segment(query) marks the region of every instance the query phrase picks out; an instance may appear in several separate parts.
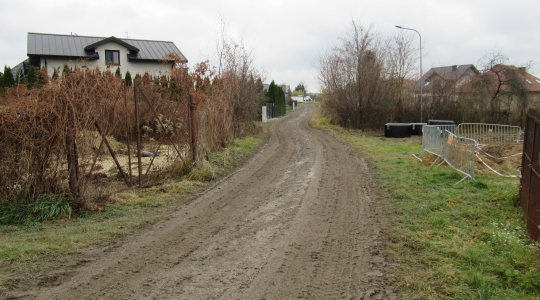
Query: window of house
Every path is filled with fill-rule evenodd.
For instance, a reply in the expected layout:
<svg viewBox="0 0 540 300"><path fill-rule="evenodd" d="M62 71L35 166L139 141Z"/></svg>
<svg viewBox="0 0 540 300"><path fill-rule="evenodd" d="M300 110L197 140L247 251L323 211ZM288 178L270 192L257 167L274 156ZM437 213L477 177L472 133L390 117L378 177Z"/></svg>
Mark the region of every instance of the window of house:
<svg viewBox="0 0 540 300"><path fill-rule="evenodd" d="M119 51L117 50L105 50L105 56L106 64L109 65L120 65L120 58Z"/></svg>

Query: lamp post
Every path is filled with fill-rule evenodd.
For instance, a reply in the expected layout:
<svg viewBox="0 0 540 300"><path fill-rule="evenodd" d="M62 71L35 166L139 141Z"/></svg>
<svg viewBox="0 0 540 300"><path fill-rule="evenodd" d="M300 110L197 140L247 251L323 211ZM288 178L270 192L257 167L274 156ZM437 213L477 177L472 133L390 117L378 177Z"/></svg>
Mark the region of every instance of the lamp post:
<svg viewBox="0 0 540 300"><path fill-rule="evenodd" d="M400 26L394 26L399 29L415 31L419 36L420 42L420 80L421 80L423 75L422 66L422 49L421 51L422 46L421 37L420 33L416 30L411 28L407 28ZM423 82L420 82L420 100L421 104L420 115L420 122L422 122L423 117L422 112L423 114L423 101L422 97L423 91Z"/></svg>

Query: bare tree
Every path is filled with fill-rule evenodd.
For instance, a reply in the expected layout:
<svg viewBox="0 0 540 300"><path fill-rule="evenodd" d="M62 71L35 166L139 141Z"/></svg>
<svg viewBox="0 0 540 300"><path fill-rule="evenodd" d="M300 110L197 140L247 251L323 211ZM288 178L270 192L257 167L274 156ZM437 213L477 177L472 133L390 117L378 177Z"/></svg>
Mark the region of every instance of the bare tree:
<svg viewBox="0 0 540 300"><path fill-rule="evenodd" d="M393 120L398 114L401 119L407 119L406 114L403 109L403 96L402 92L405 79L409 77L414 61L414 50L411 46L411 39L399 34L385 41L381 39L380 35L372 32L372 27L366 28L353 21L346 38L340 38L341 44L329 50L319 58L318 77L320 83L326 93L326 99L323 105L324 112L335 122L345 127L362 128L376 128L388 121Z"/></svg>
<svg viewBox="0 0 540 300"><path fill-rule="evenodd" d="M520 68L507 64L509 59L499 52L494 51L481 59L479 65L482 69L482 74L472 81L470 89L470 95L465 100L470 111L465 112L468 116L482 122L508 124L523 125L524 119L529 103L528 91L526 85L526 68Z"/></svg>

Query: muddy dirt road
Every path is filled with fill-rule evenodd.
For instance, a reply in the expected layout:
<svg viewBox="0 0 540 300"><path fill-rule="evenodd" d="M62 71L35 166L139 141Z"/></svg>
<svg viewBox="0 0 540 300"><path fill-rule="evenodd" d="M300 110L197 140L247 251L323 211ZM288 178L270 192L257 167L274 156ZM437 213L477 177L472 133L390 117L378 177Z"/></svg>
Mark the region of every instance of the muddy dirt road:
<svg viewBox="0 0 540 300"><path fill-rule="evenodd" d="M367 164L347 147L328 135L311 127L308 123L316 105L305 104L292 114L275 121L271 127L269 140L254 157L236 172L224 179L188 205L173 213L144 233L109 248L96 247L85 251L85 259L55 286L43 287L20 293L23 299L299 299L395 299L395 295L390 287L385 261L378 251L381 246L380 219L381 213L374 184Z"/></svg>

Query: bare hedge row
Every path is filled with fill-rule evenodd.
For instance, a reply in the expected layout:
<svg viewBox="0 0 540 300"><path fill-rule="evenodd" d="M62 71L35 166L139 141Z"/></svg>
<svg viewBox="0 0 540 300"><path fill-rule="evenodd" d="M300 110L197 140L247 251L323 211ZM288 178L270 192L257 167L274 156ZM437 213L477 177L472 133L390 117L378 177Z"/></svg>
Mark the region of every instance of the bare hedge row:
<svg viewBox="0 0 540 300"><path fill-rule="evenodd" d="M142 77L138 83L142 94L147 93L146 105L141 106L139 123L135 122L134 94L133 87L126 86L121 78L110 73L97 70L77 69L53 79L46 76L46 72L40 71L44 84L40 87L29 90L23 85L4 90L0 97L0 143L2 147L0 158L0 202L10 202L29 203L41 195L51 194L66 196L74 206L84 206L96 184L92 175L96 156L104 149L102 137L108 137L122 143L135 142L137 129L143 133L152 132L152 140L167 143L188 144L188 95L192 94L199 112L204 112L204 125L202 129L202 156L213 150L229 145L234 139L259 130L255 122L260 116L260 106L264 99L261 81L253 70L224 69L217 75L207 63L200 63L191 73L185 66L178 64L166 76L158 78ZM164 122L175 125L175 134L168 132ZM159 105L154 102L157 94L160 99Z"/></svg>

